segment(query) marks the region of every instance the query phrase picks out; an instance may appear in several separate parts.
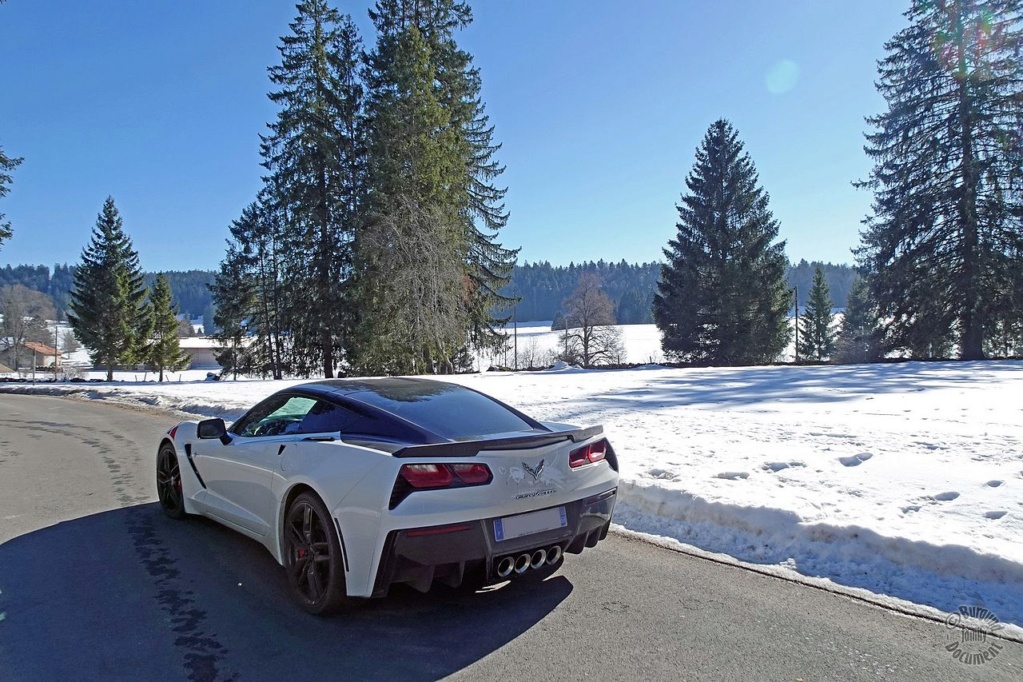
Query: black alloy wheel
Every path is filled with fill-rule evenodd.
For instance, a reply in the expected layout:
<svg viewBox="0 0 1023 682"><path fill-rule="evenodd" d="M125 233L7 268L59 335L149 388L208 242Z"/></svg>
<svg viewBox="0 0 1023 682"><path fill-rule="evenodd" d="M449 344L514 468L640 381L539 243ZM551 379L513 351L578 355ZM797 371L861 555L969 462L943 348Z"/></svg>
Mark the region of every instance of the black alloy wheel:
<svg viewBox="0 0 1023 682"><path fill-rule="evenodd" d="M284 527L283 551L288 582L294 596L305 610L316 615L325 615L337 610L347 602L344 574L343 559L338 536L333 527L330 515L322 501L312 492L304 492L297 497L287 511Z"/></svg>
<svg viewBox="0 0 1023 682"><path fill-rule="evenodd" d="M160 503L165 514L172 519L182 519L186 514L184 507L180 471L176 455L172 445L165 443L158 452L156 476L157 480L157 490Z"/></svg>

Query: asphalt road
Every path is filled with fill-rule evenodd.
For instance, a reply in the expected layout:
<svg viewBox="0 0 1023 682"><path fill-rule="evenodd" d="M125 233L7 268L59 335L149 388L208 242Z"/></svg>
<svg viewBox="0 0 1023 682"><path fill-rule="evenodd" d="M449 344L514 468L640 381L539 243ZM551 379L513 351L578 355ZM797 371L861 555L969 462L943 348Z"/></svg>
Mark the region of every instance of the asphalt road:
<svg viewBox="0 0 1023 682"><path fill-rule="evenodd" d="M559 572L542 583L514 583L469 596L438 590L426 595L403 589L327 620L309 616L289 603L282 571L260 545L204 519L171 522L155 505L154 442L175 418L97 403L0 394L0 680L334 680L399 679L405 682L443 678L498 681L600 679L645 680L1023 680L1023 644L987 639L998 651L992 661L970 666L957 661L945 647L960 634L939 623L908 617L832 593L615 536L567 562Z"/></svg>

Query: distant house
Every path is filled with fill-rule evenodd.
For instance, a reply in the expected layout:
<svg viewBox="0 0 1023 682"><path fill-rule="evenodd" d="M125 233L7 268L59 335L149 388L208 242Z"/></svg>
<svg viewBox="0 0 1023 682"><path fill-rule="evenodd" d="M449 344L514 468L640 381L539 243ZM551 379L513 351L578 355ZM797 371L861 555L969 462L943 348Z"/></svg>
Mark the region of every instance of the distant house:
<svg viewBox="0 0 1023 682"><path fill-rule="evenodd" d="M61 356L58 350L48 345L36 342L26 342L21 345L25 352L25 355L32 358L32 366L52 368L55 364L59 368L61 364Z"/></svg>
<svg viewBox="0 0 1023 682"><path fill-rule="evenodd" d="M191 361L189 365L188 369L219 369L220 366L215 357L214 351L217 346L217 342L214 338L200 337L179 338L179 346L182 351L189 356Z"/></svg>
<svg viewBox="0 0 1023 682"><path fill-rule="evenodd" d="M14 370L1 363L0 364L0 375L14 374Z"/></svg>
<svg viewBox="0 0 1023 682"><path fill-rule="evenodd" d="M6 339L10 344L2 353L2 361L11 366L17 365L13 371L21 369L44 368L53 368L55 364L58 369L61 365L61 356L55 348L38 342L24 342L15 346L12 339Z"/></svg>

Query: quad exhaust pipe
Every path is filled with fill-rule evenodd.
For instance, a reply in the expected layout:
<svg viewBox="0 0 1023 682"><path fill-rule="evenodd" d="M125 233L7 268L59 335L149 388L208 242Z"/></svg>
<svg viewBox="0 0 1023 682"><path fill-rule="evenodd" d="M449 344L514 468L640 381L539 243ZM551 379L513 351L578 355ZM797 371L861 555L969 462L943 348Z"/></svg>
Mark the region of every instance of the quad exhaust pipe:
<svg viewBox="0 0 1023 682"><path fill-rule="evenodd" d="M535 550L531 553L524 553L517 556L511 555L502 557L498 562L495 570L497 577L504 579L511 577L513 573L519 575L523 574L530 569L538 569L546 565L553 566L559 562L563 556L562 548L558 545Z"/></svg>
<svg viewBox="0 0 1023 682"><path fill-rule="evenodd" d="M536 569L542 567L546 562L546 550L542 549L538 549L531 555L530 566L531 568Z"/></svg>
<svg viewBox="0 0 1023 682"><path fill-rule="evenodd" d="M506 556L499 561L496 572L499 578L508 578L514 570L515 564L514 557Z"/></svg>

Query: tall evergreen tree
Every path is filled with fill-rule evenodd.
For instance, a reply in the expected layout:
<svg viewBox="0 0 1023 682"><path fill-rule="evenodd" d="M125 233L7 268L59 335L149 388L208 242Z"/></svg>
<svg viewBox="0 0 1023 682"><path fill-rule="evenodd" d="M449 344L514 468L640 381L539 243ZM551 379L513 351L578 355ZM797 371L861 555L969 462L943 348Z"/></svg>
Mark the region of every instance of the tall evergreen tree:
<svg viewBox="0 0 1023 682"><path fill-rule="evenodd" d="M457 137L450 126L450 114L440 105L429 45L414 25L399 35L392 58L374 77L377 85L370 97L371 128L370 168L373 191L367 221L357 243L359 262L359 293L362 312L357 361L364 371L414 373L433 371L435 364L449 363L466 341L462 255L465 251L465 241L449 191L458 180Z"/></svg>
<svg viewBox="0 0 1023 682"><path fill-rule="evenodd" d="M906 15L910 24L885 44L887 55L879 64L878 89L887 102L887 112L867 120L875 130L867 135L867 152L875 166L864 186L874 190L873 214L866 220L859 257L884 321L886 347L909 350L913 356L943 356L955 342L962 360L984 358L984 340L1001 308L1001 315L1021 320L1023 313L1011 296L1023 266L1023 139L1023 2L1019 0L914 0Z"/></svg>
<svg viewBox="0 0 1023 682"><path fill-rule="evenodd" d="M304 0L297 6L298 15L291 25L292 34L281 37L281 64L270 68L270 79L278 89L270 94L271 100L280 107L276 121L270 125L270 134L262 138L263 165L269 170L262 202L280 221L278 240L287 245L281 268L291 290L301 293L302 305L293 309L291 332L299 373L307 375L317 369L330 379L341 361L351 314L344 288L352 269L352 245L365 189L365 148L362 107L362 87L358 72L362 45L351 18L328 6L325 0Z"/></svg>
<svg viewBox="0 0 1023 682"><path fill-rule="evenodd" d="M164 382L164 372L178 371L188 366L190 359L180 348L178 333L179 325L177 318L177 312L174 306L170 284L165 276L159 274L149 295L147 315L151 332L145 349L144 358L147 365L159 374L159 382Z"/></svg>
<svg viewBox="0 0 1023 682"><path fill-rule="evenodd" d="M254 334L254 342L246 346L246 356L237 356L236 360L245 359L258 374L278 379L297 373L294 359L291 312L304 304L304 292L299 283L285 281L281 266L286 250L283 240L283 206L270 209L253 202L243 210L241 216L231 223L227 257L221 264L218 282L212 289L219 317L217 323L230 340L236 339L244 322L245 332Z"/></svg>
<svg viewBox="0 0 1023 682"><path fill-rule="evenodd" d="M849 294L843 317L836 340L834 361L840 363L853 363L874 362L883 357L879 342L879 321L876 307L870 299L870 291L866 278L860 277L855 280Z"/></svg>
<svg viewBox="0 0 1023 682"><path fill-rule="evenodd" d="M9 193L9 185L13 179L10 174L16 167L22 163L23 159L9 157L4 154L2 147L0 147L0 199ZM5 220L4 214L0 212L0 247L2 247L4 241L10 238L12 234L10 222Z"/></svg>
<svg viewBox="0 0 1023 682"><path fill-rule="evenodd" d="M828 286L821 268L817 267L814 272L813 282L807 303L799 322L799 357L803 359L821 361L827 360L834 351L836 333L833 326L834 315L832 311L833 305Z"/></svg>
<svg viewBox="0 0 1023 682"><path fill-rule="evenodd" d="M78 339L89 351L94 365L107 367L107 381L112 381L114 367L119 364L129 364L141 359L147 324L145 300L146 292L137 254L123 228L122 220L112 198L108 196L94 226L90 244L83 250L82 261L74 272L74 289L71 295L69 321Z"/></svg>
<svg viewBox="0 0 1023 682"><path fill-rule="evenodd" d="M367 57L368 112L370 135L371 220L360 258L364 268L360 290L370 301L380 301L389 287L384 270L370 265L381 260L369 251L386 242L379 228L395 222L387 217L412 210L431 219L417 221L442 238L424 236L434 244L433 255L453 265L442 270L450 281L439 288L448 292L446 301L415 299L400 304L436 312L435 319L455 320L459 325L441 339L411 341L419 348L390 351L393 360L401 353L421 356L420 368L435 365L446 369L465 343L481 348L502 344L503 338L495 327L510 318L496 312L514 301L500 292L508 282L517 251L505 248L496 240L508 217L502 202L505 191L494 184L504 169L494 158L498 149L480 96L481 78L468 53L458 47L454 34L473 20L467 4L456 0L379 0L369 14L377 30L377 45ZM395 308L393 320L381 316L373 305L375 332L364 316L360 324L363 339L381 339L381 326L400 333L402 307ZM426 275L427 263L409 263ZM387 350L383 344L370 342L370 349Z"/></svg>
<svg viewBox="0 0 1023 682"><path fill-rule="evenodd" d="M654 318L662 334L662 348L666 356L675 360L705 364L746 365L774 361L786 346L790 335L787 320L789 297L784 277L787 263L784 254L784 242L773 243L780 227L769 210L769 196L759 185L755 167L730 123L722 118L711 125L696 153L696 162L686 181L688 190L677 207L680 219L676 238L670 241L654 301Z"/></svg>
<svg viewBox="0 0 1023 682"><path fill-rule="evenodd" d="M204 330L219 343L214 355L224 371L233 373L236 380L239 372L245 373L251 370L251 361L246 344L247 324L254 312L256 293L253 279L246 266L246 260L232 244L213 281L209 287L216 305L210 323L204 320ZM210 333L215 326L216 332Z"/></svg>

